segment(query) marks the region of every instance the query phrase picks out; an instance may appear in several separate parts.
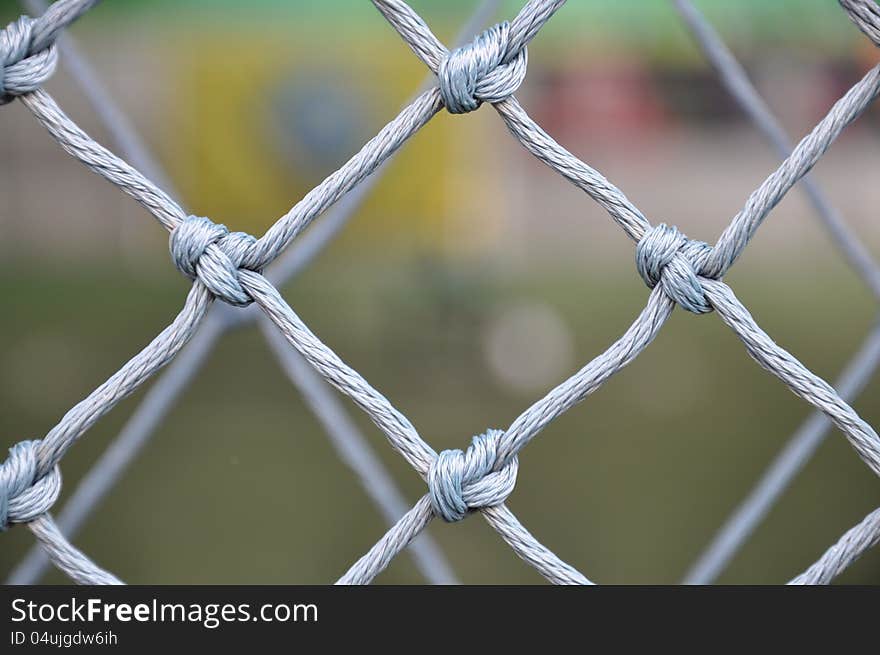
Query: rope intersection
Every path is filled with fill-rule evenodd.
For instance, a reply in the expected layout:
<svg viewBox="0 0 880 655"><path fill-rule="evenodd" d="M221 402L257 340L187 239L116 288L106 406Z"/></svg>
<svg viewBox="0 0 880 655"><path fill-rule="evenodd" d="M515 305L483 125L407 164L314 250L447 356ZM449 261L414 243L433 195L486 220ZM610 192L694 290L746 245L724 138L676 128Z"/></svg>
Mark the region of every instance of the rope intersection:
<svg viewBox="0 0 880 655"><path fill-rule="evenodd" d="M368 584L411 542L419 566L431 582L453 581L454 576L436 545L419 535L435 516L452 523L478 511L519 556L555 584L590 584L590 580L535 539L504 504L515 488L519 453L548 423L580 402L638 356L652 342L677 305L695 314L715 313L739 338L752 358L836 425L870 469L880 476L880 437L844 400L865 383L855 380L839 393L766 335L723 279L775 205L808 172L840 134L880 94L880 65L871 69L793 149L722 44L687 0L672 0L735 95L784 156L784 161L750 196L713 246L687 237L672 225L654 224L600 173L571 154L534 122L514 96L527 74L527 46L565 0L529 0L511 21L498 23L450 52L404 0L372 0L375 6L429 70L434 84L417 95L355 155L302 198L258 239L187 212L148 178L82 131L42 88L57 66L62 30L96 4L98 0L58 0L37 18L24 16L0 32L0 104L19 98L66 152L143 205L169 233L170 259L193 283L180 314L154 340L63 417L42 439L19 442L0 466L0 529L12 523L27 523L50 560L77 582L97 584L121 583L72 545L64 533L73 533L142 446L159 419L223 332L246 320L258 318L271 346L338 448L392 525L383 537L337 581L342 584ZM473 111L489 103L523 147L599 203L635 243L635 269L651 290L644 309L621 338L516 418L506 430L489 430L477 436L466 450L435 452L403 414L312 332L276 290L276 283L299 272L345 222L385 162L442 108L456 115ZM120 435L116 460L101 460L73 496L71 513L57 525L50 512L61 490L59 463L67 451L95 422L180 354L147 397L131 428ZM353 401L385 435L389 443L427 483L427 493L404 513L402 497L324 386L321 378ZM880 539L879 509L848 532L812 566L791 581L797 584L827 583ZM829 230L870 285L880 278L877 267L833 213L814 184L804 183ZM838 0L859 29L880 46L880 11L874 0ZM107 122L120 143L136 143L119 123ZM857 378L867 378L880 362L880 337L869 366ZM41 564L31 561L13 580L35 575ZM338 211L304 231L334 204ZM732 552L728 546L712 565L717 569ZM797 466L787 464L782 481L792 478ZM765 510L778 488L761 496ZM128 156L148 170L148 157ZM229 307L211 307L218 297Z"/></svg>

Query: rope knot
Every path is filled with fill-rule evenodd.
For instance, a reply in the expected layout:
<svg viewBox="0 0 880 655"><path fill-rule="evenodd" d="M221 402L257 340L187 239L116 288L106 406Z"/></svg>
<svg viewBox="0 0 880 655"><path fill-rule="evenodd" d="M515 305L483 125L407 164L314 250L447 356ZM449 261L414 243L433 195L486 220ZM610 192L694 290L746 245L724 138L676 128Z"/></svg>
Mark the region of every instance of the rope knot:
<svg viewBox="0 0 880 655"><path fill-rule="evenodd" d="M667 296L688 311L698 314L712 312L712 307L705 295L699 277L707 277L706 264L712 252L712 247L704 242L689 239L675 227L664 224L660 224L649 229L639 242L636 249L636 264L638 272L647 285L651 288L661 284Z"/></svg>
<svg viewBox="0 0 880 655"><path fill-rule="evenodd" d="M499 439L504 433L499 430L489 430L484 434L473 437L471 446L464 452L458 449L442 451L431 465L427 478L428 487L434 512L448 523L462 520L470 510L502 504L515 487L518 465L515 455L501 470L494 470L497 460Z"/></svg>
<svg viewBox="0 0 880 655"><path fill-rule="evenodd" d="M190 216L171 232L169 245L172 259L176 267L185 275L193 280L198 279L217 297L234 306L246 306L252 302L251 296L242 286L239 279L239 267L245 256L256 241L254 237L242 232L229 232L225 225L214 223L206 217Z"/></svg>
<svg viewBox="0 0 880 655"><path fill-rule="evenodd" d="M508 51L510 28L509 23L503 22L483 31L471 43L452 51L440 65L438 70L439 88L442 100L450 113L465 113L475 110L484 102L496 103L514 94L525 78L527 67L527 50L523 48L511 57Z"/></svg>
<svg viewBox="0 0 880 655"><path fill-rule="evenodd" d="M58 58L57 49L54 43L39 52L32 52L34 18L22 16L0 31L0 104L6 104L18 96L37 90L51 77L57 65Z"/></svg>
<svg viewBox="0 0 880 655"><path fill-rule="evenodd" d="M0 464L0 530L5 530L10 523L24 523L32 521L51 509L59 496L61 488L61 475L57 464L47 475L37 479L37 460L36 451L39 441L32 440L18 443L11 447L7 459Z"/></svg>

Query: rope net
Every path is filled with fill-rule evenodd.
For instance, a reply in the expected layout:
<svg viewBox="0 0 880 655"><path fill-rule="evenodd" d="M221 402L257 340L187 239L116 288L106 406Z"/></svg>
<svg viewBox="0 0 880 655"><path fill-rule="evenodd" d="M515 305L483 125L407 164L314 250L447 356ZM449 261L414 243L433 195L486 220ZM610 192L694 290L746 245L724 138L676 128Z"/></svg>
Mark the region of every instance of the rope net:
<svg viewBox="0 0 880 655"><path fill-rule="evenodd" d="M880 268L847 227L815 181L804 178L842 131L865 111L880 92L880 65L874 67L838 100L824 118L794 147L729 50L689 0L671 0L725 86L784 161L752 194L713 245L691 239L672 225L654 224L608 179L562 147L531 118L514 96L528 69L527 45L564 4L564 0L529 0L515 17L471 37L495 9L498 2L484 1L463 30L463 44L451 50L442 44L418 14L402 0L373 0L373 4L428 69L428 84L340 169L330 174L258 238L190 214L175 201L167 179L69 37L61 37L65 28L95 5L98 0L59 0L47 8L41 0L24 2L34 17L23 16L0 32L0 104L20 100L66 152L140 203L169 232L170 256L176 268L194 282L179 313L157 337L62 418L42 439L17 442L0 468L0 528L25 523L39 544L11 574L10 583L36 582L50 561L79 584L122 584L70 543L80 526L122 475L225 332L246 322L257 322L291 380L391 527L338 581L342 584L368 584L406 547L429 583L452 583L458 581L439 547L422 531L435 518L454 523L478 512L517 554L553 584L592 584L588 578L540 543L504 504L516 486L519 453L550 422L580 402L638 356L654 340L676 306L695 314L715 313L739 337L750 357L817 410L794 436L686 576L685 583L706 583L715 579L822 441L832 423L840 430L866 465L880 476L880 438L849 404L880 366L880 326L874 329L834 387L819 378L763 331L723 279L773 208L799 180L833 240L879 299ZM488 429L473 438L467 449L436 452L393 404L315 335L275 288L301 271L347 222L396 151L439 112L467 113L489 103L514 137L528 151L600 204L635 245L636 270L651 290L644 308L619 340L523 412L505 429ZM103 415L170 363L119 435L86 475L56 519L51 513L62 486L59 464L66 453ZM426 493L411 507L349 417L328 383L363 410L426 484ZM95 141L71 120L43 88L62 56L128 162ZM847 532L791 584L827 584L880 539L880 509ZM866 36L880 47L880 7L872 0L838 0L842 8Z"/></svg>

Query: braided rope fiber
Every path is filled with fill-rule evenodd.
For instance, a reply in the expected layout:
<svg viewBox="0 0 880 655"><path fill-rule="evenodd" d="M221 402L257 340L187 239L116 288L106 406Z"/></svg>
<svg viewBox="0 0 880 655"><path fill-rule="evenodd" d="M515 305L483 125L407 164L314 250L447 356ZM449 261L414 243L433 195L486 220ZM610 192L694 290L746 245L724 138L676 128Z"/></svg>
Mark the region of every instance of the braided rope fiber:
<svg viewBox="0 0 880 655"><path fill-rule="evenodd" d="M835 425L869 469L880 476L880 436L849 404L880 364L880 327L872 333L835 390L764 332L723 279L776 205L800 180L821 221L875 296L880 298L880 268L847 227L815 182L804 178L840 134L880 95L880 65L874 67L838 100L823 119L794 147L719 37L688 0L672 0L726 86L783 160L749 197L714 243L691 239L672 224L653 223L606 177L561 146L531 118L515 97L528 74L528 45L563 6L565 0L528 0L515 16L472 36L497 3L485 1L465 28L462 44L450 50L439 41L425 21L403 0L373 0L373 4L427 69L429 83L359 151L305 195L259 237L230 230L206 217L191 215L174 200L164 174L125 121L63 31L98 0L59 0L46 9L39 0L28 0L35 17L23 16L0 32L0 104L20 101L68 154L142 205L168 233L170 262L193 283L179 313L159 335L38 439L16 442L0 466L0 531L19 523L29 526L40 546L13 572L10 582L34 582L48 560L79 584L122 584L70 542L73 534L123 473L224 332L244 322L256 320L284 369L391 527L338 579L339 584L370 584L408 545L424 577L435 584L458 581L441 550L423 531L436 518L452 523L479 513L519 557L554 584L591 584L591 580L536 539L505 504L516 488L521 452L554 419L587 398L649 346L677 307L693 314L715 314L739 338L749 356L817 411L735 516L688 575L687 582L708 582L716 576L819 444L829 425ZM345 224L391 157L441 110L463 115L480 109L489 104L522 147L596 201L634 243L634 268L649 289L646 305L622 336L502 429L477 428L466 448L436 452L402 411L312 332L276 288L301 271ZM173 361L116 440L83 481L56 522L51 511L63 487L60 466L66 453L99 419ZM71 59L73 73L102 108L99 113L130 164L93 139L68 117L44 87L59 63ZM402 495L329 387L348 397L380 429L389 444L425 482L425 494L407 510ZM847 532L807 570L790 580L794 584L828 584L880 539L880 509ZM874 0L838 0L843 10L873 43L880 46L880 10Z"/></svg>

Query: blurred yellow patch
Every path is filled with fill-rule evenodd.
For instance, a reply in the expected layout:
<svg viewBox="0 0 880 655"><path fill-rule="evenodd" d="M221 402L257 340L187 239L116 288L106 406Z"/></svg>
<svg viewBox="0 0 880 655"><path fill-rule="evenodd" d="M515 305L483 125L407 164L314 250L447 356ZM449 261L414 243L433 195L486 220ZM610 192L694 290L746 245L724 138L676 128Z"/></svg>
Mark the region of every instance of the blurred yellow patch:
<svg viewBox="0 0 880 655"><path fill-rule="evenodd" d="M342 47L329 47L330 37L319 34L232 34L220 26L197 35L186 52L175 56L177 114L172 136L181 155L172 165L191 210L257 236L353 154L393 117L425 76L425 68L397 39L356 35L342 39ZM492 233L491 218L480 205L492 191L477 191L495 177L490 164L481 164L487 138L482 116L454 117L441 113L403 147L342 238L350 246L367 242L415 243L426 249L443 249L455 244L462 224L469 223L470 236ZM231 43L256 44L260 47L229 48Z"/></svg>

